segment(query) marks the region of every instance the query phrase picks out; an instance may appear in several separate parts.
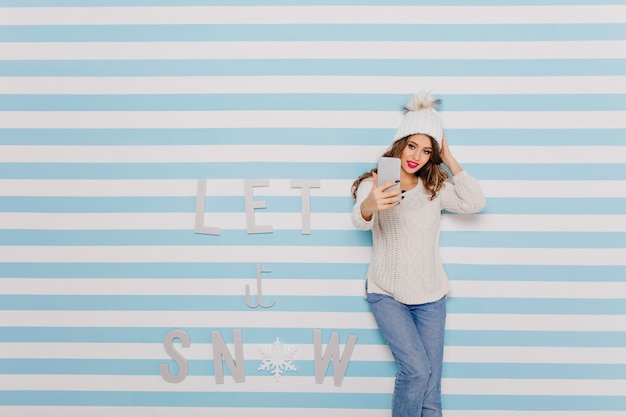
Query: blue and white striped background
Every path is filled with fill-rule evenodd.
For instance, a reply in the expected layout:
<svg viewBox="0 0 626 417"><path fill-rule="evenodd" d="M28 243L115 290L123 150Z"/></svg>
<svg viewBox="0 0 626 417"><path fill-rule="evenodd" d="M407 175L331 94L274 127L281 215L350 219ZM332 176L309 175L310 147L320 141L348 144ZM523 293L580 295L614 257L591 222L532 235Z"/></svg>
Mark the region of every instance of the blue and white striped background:
<svg viewBox="0 0 626 417"><path fill-rule="evenodd" d="M408 94L425 86L444 100L443 115L449 142L462 165L482 182L489 208L477 216L445 216L442 225L442 253L453 287L449 305L443 392L446 417L618 417L626 414L626 4L625 0L511 0L504 6L489 0L102 0L0 0L0 414L9 416L276 416L387 417L395 367L376 329L361 293L371 238L350 226L350 184L390 142ZM323 384L314 384L313 329L322 329L324 345L335 331L343 345L351 333L359 338L342 386L334 387L330 370ZM210 332L218 330L231 348L234 329L242 329L247 382L236 384L227 373L224 385L215 384ZM189 377L178 385L163 381L158 364L171 362L161 346L166 332L183 328L191 337ZM297 348L296 369L275 382L270 374L257 371L261 358L257 348L276 339ZM269 178L270 186L255 189L255 198L267 200L267 210L256 210L257 223L274 225L272 234L246 234L243 180ZM311 235L301 234L300 193L290 185L290 179L320 179L322 187L312 190ZM193 233L197 180L208 179L206 224L222 228L219 237ZM272 272L263 274L264 297L277 300L275 307L258 312L245 306L244 286L255 288L256 265Z"/></svg>

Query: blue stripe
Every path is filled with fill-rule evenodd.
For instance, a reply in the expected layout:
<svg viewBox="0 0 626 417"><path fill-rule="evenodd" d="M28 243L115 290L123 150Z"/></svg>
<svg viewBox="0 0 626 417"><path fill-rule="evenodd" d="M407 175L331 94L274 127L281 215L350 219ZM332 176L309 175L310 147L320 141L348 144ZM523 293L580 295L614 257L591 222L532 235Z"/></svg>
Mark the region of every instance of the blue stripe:
<svg viewBox="0 0 626 417"><path fill-rule="evenodd" d="M483 363L479 364L463 363L444 363L443 378L477 378L536 379L584 379L593 380L618 379L626 370L626 365L618 364L581 364ZM61 375L65 374L80 375L159 375L159 364L169 364L173 373L179 370L172 360L112 359L0 359L0 374L32 375L41 374ZM351 360L345 374L346 377L394 377L397 372L397 368L394 362L366 362ZM189 376L215 376L213 359L208 351L206 359L188 360ZM290 376L315 377L314 361L293 357L297 371L284 372L285 380ZM244 364L246 376L266 376L273 378L267 372L257 371L261 360L246 360ZM229 380L231 374L225 365L224 372ZM332 370L328 370L326 376L332 378ZM271 344L273 340L265 340L265 344ZM284 345L288 344L281 340Z"/></svg>
<svg viewBox="0 0 626 417"><path fill-rule="evenodd" d="M26 196L8 197L0 196L0 212L43 213L195 213L196 197L163 196L159 197L48 197ZM487 199L487 207L482 214L587 214L591 215L606 214L626 214L626 198L502 198L492 197ZM314 196L310 197L311 213L350 213L354 202L347 192L345 197L320 197ZM233 212L245 212L245 200L243 196L239 197L230 196L218 197L211 196L205 199L206 222L210 223L210 213ZM265 201L267 206L263 213L301 213L301 197L265 196L258 196L254 199Z"/></svg>
<svg viewBox="0 0 626 417"><path fill-rule="evenodd" d="M129 129L106 128L102 129L0 129L0 145L126 145L207 145L258 144L263 145L292 144L295 137L300 145L372 145L389 146L396 129L322 128L208 128L154 129L145 128ZM597 129L446 129L446 136L450 143L459 146L483 146L488 145L513 146L623 146L626 129L602 129L600 136Z"/></svg>
<svg viewBox="0 0 626 417"><path fill-rule="evenodd" d="M242 285L240 296L221 295L217 296L140 296L130 295L115 296L85 295L62 295L58 296L36 295L0 295L0 305L3 311L38 310L96 311L100 310L111 311L215 311L224 312L235 311L260 311L265 310L260 307L256 310L252 310L246 304L245 289ZM276 299L276 303L270 310L280 312L291 311L314 312L365 312L369 311L366 299L362 296L350 297L273 296L272 294L264 294L264 302L269 303ZM251 302L256 304L255 282L251 278L250 283L252 293Z"/></svg>
<svg viewBox="0 0 626 417"><path fill-rule="evenodd" d="M626 365L620 364L559 364L509 363L454 363L452 364L444 364L443 377L458 378L482 378L549 379L596 379L600 380L607 379L621 379L626 371Z"/></svg>
<svg viewBox="0 0 626 417"><path fill-rule="evenodd" d="M447 346L468 346L575 347L622 348L626 347L626 332L590 331L523 331L501 330L447 330L445 334L445 342ZM82 343L162 343L165 336L172 328L150 327L0 327L0 342ZM267 343L268 334L276 335L285 343L313 343L313 328L239 328L242 332L244 343L256 344ZM365 344L381 345L385 343L377 329L368 330L344 328L340 329L322 329L324 344L333 332L338 333L342 344L350 334L357 336L357 344ZM206 328L181 328L190 335L191 344L204 343L211 343L211 331L219 331L226 343L233 343L233 328L212 327L208 323Z"/></svg>
<svg viewBox="0 0 626 417"><path fill-rule="evenodd" d="M276 111L289 110L340 111L348 110L357 111L401 111L407 99L405 94L304 94L133 94L115 95L111 94L79 95L48 94L0 95L0 111L230 111L269 110ZM620 111L626 109L626 94L559 94L539 95L533 94L475 95L441 95L444 105L441 109L448 111Z"/></svg>
<svg viewBox="0 0 626 417"><path fill-rule="evenodd" d="M626 347L626 332L593 331L587 332L557 331L514 331L510 330L496 331L474 330L446 330L445 335L445 345L450 346L520 346L555 347ZM359 336L359 342L364 343L363 338Z"/></svg>
<svg viewBox="0 0 626 417"><path fill-rule="evenodd" d="M626 248L626 233L620 232L519 232L504 231L500 232L441 232L441 247L478 247L523 248Z"/></svg>
<svg viewBox="0 0 626 417"><path fill-rule="evenodd" d="M111 245L134 246L176 245L189 246L317 246L371 246L372 238L369 232L357 230L312 230L308 236L297 230L276 230L271 233L252 234L242 230L222 230L220 235L210 235L196 234L190 226L190 230L30 230L10 229L0 230L0 245L15 246L76 246ZM498 248L626 248L626 233L619 232L451 232L443 231L441 235L440 243L442 247Z"/></svg>
<svg viewBox="0 0 626 417"><path fill-rule="evenodd" d="M34 310L39 311L49 310L80 311L252 311L246 304L243 285L240 296L218 295L185 296L140 295L0 295L0 304L4 311ZM448 313L465 314L572 314L607 315L626 314L626 304L623 299L588 299L482 298L465 298L453 297L448 300L447 309ZM369 305L363 296L348 297L338 296L275 296L271 294L264 294L264 303L276 302L270 311L283 312L291 311L306 312L369 312ZM254 282L251 278L252 295L251 302L256 303L257 299L254 290Z"/></svg>
<svg viewBox="0 0 626 417"><path fill-rule="evenodd" d="M0 230L0 245L49 245L53 246L74 245L122 245L129 246L140 245L229 246L233 245L270 246L370 246L372 242L370 233L356 230L345 231L323 230L315 230L309 235L304 235L300 230L277 230L272 233L249 234L244 230L223 230L219 236L211 235L195 234L192 227L188 230L162 230L158 231L142 230L91 230L69 231L41 230Z"/></svg>
<svg viewBox="0 0 626 417"><path fill-rule="evenodd" d="M256 278L256 263L235 262L195 263L176 262L164 263L62 263L19 263L8 262L0 264L0 278L78 278L82 279L97 278L176 278L199 279ZM452 281L457 280L500 281L504 282L521 281L581 282L622 282L626 274L626 266L591 265L489 265L444 264L447 274ZM316 263L293 263L259 262L263 270L270 271L263 276L274 279L347 279L364 280L368 264Z"/></svg>
<svg viewBox="0 0 626 417"><path fill-rule="evenodd" d="M479 265L457 264L444 264L445 270L452 281L457 280L500 281L504 282L519 281L585 282L622 282L626 276L626 266L590 265L508 265Z"/></svg>
<svg viewBox="0 0 626 417"><path fill-rule="evenodd" d="M530 411L626 411L626 397L612 396L563 395L559 396L539 395L535 396L517 395L442 395L443 408L450 410L507 410Z"/></svg>
<svg viewBox="0 0 626 417"><path fill-rule="evenodd" d="M464 25L444 24L321 24L152 24L130 25L32 25L0 26L0 42L125 42L244 41L430 41L535 41L622 40L626 38L626 25L617 23L547 24L470 24Z"/></svg>
<svg viewBox="0 0 626 417"><path fill-rule="evenodd" d="M456 59L452 60L346 59L296 60L296 59L187 60L3 60L0 69L0 76L17 76L21 77L36 76L211 76L275 75L294 76L300 75L357 76L555 76L605 76L626 74L626 59L617 58L613 59L483 60L470 60Z"/></svg>
<svg viewBox="0 0 626 417"><path fill-rule="evenodd" d="M0 327L0 342L89 343L162 343L166 334L172 330L171 328L148 327L144 328L68 327ZM273 328L269 327L257 328L236 328L242 332L244 343L267 344L268 334L279 336L284 344L297 344L302 343L313 344L313 330L321 330L324 345L332 333L338 333L340 342L344 344L350 334L356 336L359 344L385 344L378 330L348 329L322 329L318 325L314 328ZM180 328L188 333L192 344L202 343L206 344L212 342L212 331L219 331L222 337L226 343L233 343L233 328L208 327L206 328ZM584 332L573 335L571 342L578 342L597 343L601 341L587 337ZM611 346L615 346L626 342L626 337L621 340L617 339L613 333L608 333L608 340L612 342ZM507 337L497 339L501 343L506 343ZM462 342L466 337L457 337L457 342ZM592 333L597 336L597 331Z"/></svg>
<svg viewBox="0 0 626 417"><path fill-rule="evenodd" d="M131 406L158 407L208 407L252 407L321 408L352 408L355 403L362 409L388 409L391 403L391 394L305 393L286 392L282 393L266 392L253 393L249 392L210 392L210 385L205 392L167 392L65 391L27 391L13 390L0 392L0 405L57 406ZM442 395L443 409L476 410L513 410L546 411L571 410L626 411L626 397L608 396L547 396L505 395Z"/></svg>
<svg viewBox="0 0 626 417"><path fill-rule="evenodd" d="M210 163L20 163L0 163L0 179L167 179L265 179L269 178L274 179L354 179L374 167L374 163L283 163L277 162L221 163ZM521 163L499 164L486 164L466 163L462 166L479 180L591 180L626 180L626 164L560 164L556 171L553 164L525 164Z"/></svg>
<svg viewBox="0 0 626 417"><path fill-rule="evenodd" d="M256 278L256 263L235 262L213 263L194 262L190 263L179 262L165 263L64 263L0 263L0 277L7 278L197 278L202 279L221 278ZM337 279L363 279L367 268L367 264L317 263L291 263L259 262L263 270L271 271L263 275L275 279Z"/></svg>
<svg viewBox="0 0 626 417"><path fill-rule="evenodd" d="M0 405L48 406L133 406L156 407L208 407L252 407L323 408L352 408L355 404L364 409L388 409L391 403L391 394L305 393L286 392L282 393L266 392L253 393L249 392L211 392L209 385L205 392L167 392L65 391L35 391L13 390L0 392ZM626 411L626 397L608 396L547 396L505 395L442 395L443 410L513 410L546 411L571 410Z"/></svg>
<svg viewBox="0 0 626 417"><path fill-rule="evenodd" d="M204 178L208 179L275 178L290 179L294 178L309 179L337 179L346 178L353 179L372 168L374 164L358 163L270 163L248 163L244 164L222 163L92 163L0 163L0 178L9 179L136 179L193 179ZM580 172L579 166L576 164L576 171ZM613 176L606 174L606 180ZM586 173L585 179L590 179Z"/></svg>
<svg viewBox="0 0 626 417"><path fill-rule="evenodd" d="M0 374L13 374L24 375L33 374L110 375L154 375L158 375L159 364L168 364L172 372L178 372L178 368L174 362L166 358L166 354L163 350L164 360L120 359L30 359L0 359ZM361 362L352 360L346 373L345 377L393 377L397 370L394 362ZM188 360L189 368L189 376L215 376L213 359L209 351L206 359ZM286 372L284 377L293 376L315 376L315 368L314 361L306 358L296 360L297 371ZM246 360L244 364L246 376L273 376L267 372L257 370L261 360ZM263 343L270 344L275 340L266 338ZM229 370L225 365L224 370L225 375L230 376ZM328 370L328 376L332 377L332 370ZM283 345L290 345L282 340ZM184 355L184 349L180 352Z"/></svg>

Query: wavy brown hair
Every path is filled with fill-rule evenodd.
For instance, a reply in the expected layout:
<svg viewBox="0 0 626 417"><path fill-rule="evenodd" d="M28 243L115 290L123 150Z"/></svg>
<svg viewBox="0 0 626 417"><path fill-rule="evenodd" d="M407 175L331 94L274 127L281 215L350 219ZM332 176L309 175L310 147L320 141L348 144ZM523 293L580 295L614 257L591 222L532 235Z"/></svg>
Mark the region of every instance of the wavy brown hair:
<svg viewBox="0 0 626 417"><path fill-rule="evenodd" d="M423 167L413 175L421 179L425 188L431 195L430 199L433 200L446 181L449 177L448 173L441 166L442 160L440 154L440 147L436 140L428 135L431 142L432 150L429 160ZM392 144L382 156L387 157L395 157L399 158L404 150L411 135L397 140ZM351 190L353 199L356 199L356 192L361 182L365 179L372 177L372 172L377 172L376 167L374 169L363 174L353 182Z"/></svg>

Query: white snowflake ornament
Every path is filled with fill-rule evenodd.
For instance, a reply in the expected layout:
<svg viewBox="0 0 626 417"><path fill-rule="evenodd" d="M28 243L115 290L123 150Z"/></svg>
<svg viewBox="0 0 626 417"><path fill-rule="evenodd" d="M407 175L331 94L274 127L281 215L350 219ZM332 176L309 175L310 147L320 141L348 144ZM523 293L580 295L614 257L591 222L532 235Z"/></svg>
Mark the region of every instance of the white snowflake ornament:
<svg viewBox="0 0 626 417"><path fill-rule="evenodd" d="M269 371L273 373L277 383L282 375L285 371L297 371L297 370L293 363L293 357L297 350L296 348L282 345L278 337L272 345L260 346L257 348L261 354L263 359L262 363L258 369L260 371Z"/></svg>

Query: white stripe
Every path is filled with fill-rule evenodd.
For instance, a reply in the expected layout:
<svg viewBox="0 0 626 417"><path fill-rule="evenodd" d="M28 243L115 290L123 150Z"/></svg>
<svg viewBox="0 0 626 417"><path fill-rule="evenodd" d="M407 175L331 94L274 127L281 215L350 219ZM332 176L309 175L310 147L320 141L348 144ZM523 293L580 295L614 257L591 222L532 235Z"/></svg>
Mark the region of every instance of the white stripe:
<svg viewBox="0 0 626 417"><path fill-rule="evenodd" d="M7 359L97 359L136 360L138 359L171 361L162 344L146 343L47 343L4 343L0 345L0 358ZM356 346L351 357L351 361L385 362L394 361L387 345L360 345L357 338ZM194 343L192 339L190 347L183 349L178 341L174 343L175 348L188 360L212 360L212 343ZM267 343L243 343L243 353L246 360L256 361L264 359L258 347L268 347L272 345L278 335L269 332ZM313 360L314 356L313 337L313 328L310 334L312 341L308 344L294 344L281 342L284 346L293 347L297 352L296 359L301 360ZM577 356L573 360L589 363L585 359L595 353L599 355L606 353L603 348L594 352L591 351ZM340 354L343 354L348 333L342 332L340 336ZM323 340L323 350L325 350L332 331L324 331L322 336ZM229 350L233 353L234 349L232 344L227 344ZM221 332L222 336L229 336L231 332ZM608 363L594 361L590 363ZM245 330L242 335L245 339ZM616 356L610 352L611 356Z"/></svg>
<svg viewBox="0 0 626 417"><path fill-rule="evenodd" d="M623 331L626 327L626 322L623 315L572 315L510 314L448 314L446 320L446 329L455 330L490 330L513 331L597 331L602 332Z"/></svg>
<svg viewBox="0 0 626 417"><path fill-rule="evenodd" d="M233 163L254 162L285 162L285 155L289 155L289 163L314 163L322 161L329 163L346 162L375 162L378 156L385 152L387 146L345 145L284 145L208 145L162 146L20 146L12 145L0 146L0 162L59 163L168 163L229 162ZM626 146L542 146L539 152L537 147L521 146L451 146L451 150L459 160L469 163L508 163L547 164L551 163L588 164L608 163L615 164L626 162Z"/></svg>
<svg viewBox="0 0 626 417"><path fill-rule="evenodd" d="M223 296L230 295L241 296L243 301L247 285L252 297L255 301L258 293L254 267L251 269L249 278L233 279L186 279L184 271L180 273L181 278L171 279L62 279L48 278L44 279L32 278L2 278L1 294L112 295L206 295ZM330 281L326 279L272 279L271 272L263 273L262 285L262 292L266 302L271 302L271 299L282 296L364 296L364 281L360 279L334 279Z"/></svg>
<svg viewBox="0 0 626 417"><path fill-rule="evenodd" d="M518 214L480 214L478 215L444 215L441 224L441 231L484 231L547 232L626 232L626 215L579 215L557 214L550 215Z"/></svg>
<svg viewBox="0 0 626 417"><path fill-rule="evenodd" d="M345 111L130 111L40 111L36 112L22 111L0 112L0 128L188 128L397 128L402 116L400 112L352 111ZM446 128L451 129L560 129L568 128L589 129L626 129L626 111L482 111L440 112Z"/></svg>
<svg viewBox="0 0 626 417"><path fill-rule="evenodd" d="M363 263L368 261L371 250L369 247L309 247L275 246L268 245L264 246L101 246L0 246L0 262L73 262L77 263L88 262L269 262L287 262L302 263L317 262L340 263ZM212 236L207 234L206 239L210 240ZM337 257L337 253L341 253L341 257Z"/></svg>
<svg viewBox="0 0 626 417"><path fill-rule="evenodd" d="M278 94L282 93L377 94L408 94L415 91L419 86L427 87L435 94L605 94L626 94L626 76L572 76L500 77L418 77L352 76L172 76L163 77L0 77L0 94Z"/></svg>
<svg viewBox="0 0 626 417"><path fill-rule="evenodd" d="M626 380L606 380L536 379L505 379L443 378L442 383L442 393L449 395L504 395L567 396L617 396L622 397L626 391Z"/></svg>
<svg viewBox="0 0 626 417"><path fill-rule="evenodd" d="M0 229L60 230L185 230L192 232L194 228L195 213L0 213ZM299 213L264 213L254 212L255 224L271 225L274 231L285 230L302 230L303 215ZM319 213L311 213L310 218L311 231L320 230L355 230L349 214ZM205 213L205 225L219 227L222 231L231 230L239 230L245 232L248 226L245 212L238 213ZM606 231L615 231L615 228L610 228ZM257 196L254 200L262 201Z"/></svg>
<svg viewBox="0 0 626 417"><path fill-rule="evenodd" d="M162 343L49 343L0 343L0 358L7 359L94 359L135 360L139 359L171 361ZM393 358L387 345L361 345L357 339L356 346L351 357L350 361L385 362L392 362ZM209 343L196 343L192 340L189 348L183 348L178 340L173 345L187 360L202 360L213 361L213 346ZM269 333L266 343L243 343L243 354L246 360L255 361L264 360L259 349L271 347L275 340L282 335ZM311 329L311 344L297 344L281 342L284 346L293 347L297 352L293 359L310 361L314 360L313 329ZM592 351L576 356L573 360L583 363L609 363L593 361ZM343 341L350 333L349 329L338 332L342 341L340 345L340 354L344 353L345 345ZM324 331L322 335L322 350L326 350L331 331ZM599 355L607 353L603 348L594 352ZM227 346L230 352L234 352L234 347L230 342ZM232 332L220 332L224 338L229 336ZM246 334L243 330L242 335L245 341ZM616 356L609 351L610 357Z"/></svg>
<svg viewBox="0 0 626 417"><path fill-rule="evenodd" d="M626 265L626 249L600 249L592 248L570 249L535 248L458 248L445 247L441 249L442 260L446 263L475 264L510 265Z"/></svg>
<svg viewBox="0 0 626 417"><path fill-rule="evenodd" d="M92 180L0 179L0 196L85 197L93 196L100 197L124 196L129 197L173 196L196 197L197 180L178 179L134 180ZM574 181L508 180L481 180L480 184L487 197L538 198L626 198L626 181L613 180L609 181L578 180ZM207 179L207 196L244 196L244 179L221 179L217 180ZM311 195L327 197L349 197L352 180L336 180L320 179L320 188L311 188ZM255 187L254 192L255 198L266 196L301 196L301 189L291 188L291 180L277 179L270 179L268 187Z"/></svg>
<svg viewBox="0 0 626 417"><path fill-rule="evenodd" d="M449 7L427 6L244 6L230 7L226 6L184 7L68 7L4 8L0 20L0 25L78 25L183 24L338 24L342 23L357 24L517 24L540 23L618 23L626 21L626 7L619 5L543 6L461 6Z"/></svg>
<svg viewBox="0 0 626 417"><path fill-rule="evenodd" d="M469 42L361 41L352 42L347 41L253 42L81 42L12 42L0 43L0 60L94 60L215 59L410 59L456 59L492 60L496 56L499 60L522 59L605 59L626 57L626 41L557 41L535 42Z"/></svg>
<svg viewBox="0 0 626 417"><path fill-rule="evenodd" d="M588 348L566 347L534 347L530 346L520 347L496 346L445 346L444 361L448 363L494 363L561 364L626 364L626 348ZM367 353L380 355L387 352L379 352L373 351Z"/></svg>
<svg viewBox="0 0 626 417"><path fill-rule="evenodd" d="M0 146L0 162L31 162L136 163L149 162L153 163L218 162L285 162L285 155L289 155L289 162L300 162L313 163L321 161L328 162L339 162L376 161L377 157L385 151L386 146L298 145L199 145L177 146L45 146ZM621 148L616 147L607 149L603 153L610 153L614 150L619 156ZM591 150L596 149L599 157L601 148L585 148ZM567 147L562 152L567 153ZM626 160L626 146L624 152ZM493 150L498 148L488 147Z"/></svg>
<svg viewBox="0 0 626 417"><path fill-rule="evenodd" d="M195 215L191 206L188 213L40 213L8 212L0 213L0 229L13 230L17 229L32 230L193 230ZM441 225L441 231L475 231L479 232L492 231L525 232L626 232L626 215L569 215L565 214L543 215L516 215L480 214L478 215L443 215ZM349 213L312 213L310 217L312 234L321 230L355 230ZM269 213L255 212L255 223L272 225L274 231L285 230L302 230L302 213ZM248 225L245 212L235 213L212 213L205 214L205 225L219 227L222 231L231 230L245 231ZM258 197L254 200L264 200Z"/></svg>
<svg viewBox="0 0 626 417"><path fill-rule="evenodd" d="M555 364L626 364L626 348L583 348L561 347L518 347L496 346L445 346L444 363L512 363ZM119 360L171 360L161 343L30 343L4 342L0 347L0 359L96 359ZM393 358L387 344L375 345L361 344L357 338L355 349L352 354L351 361L379 362L392 362ZM192 340L189 348L182 348L179 342L174 343L175 348L188 360L212 360L212 343L196 343ZM268 333L267 343L243 343L244 359L254 361L263 359L258 347L271 345L279 334ZM297 352L296 360L314 360L313 335L311 329L311 342L307 344L293 344L281 342L286 346L295 348ZM341 331L340 336L340 354L344 352L345 346L349 331ZM323 331L323 350L327 349L327 342L333 332ZM232 353L234 349L232 344L228 344L228 348ZM222 336L229 336L231 332L222 332Z"/></svg>
<svg viewBox="0 0 626 417"><path fill-rule="evenodd" d="M269 323L272 328L309 328L316 329L320 328L345 329L377 329L376 324L371 313L361 313L289 312L262 311L265 320L259 320L259 311L252 309L248 311L236 312L226 312L220 311L210 312L196 311L192 312L170 311L159 312L153 311L32 311L24 310L0 315L0 326L75 327L177 327L197 327L210 329L219 324L220 328L234 327L239 328L264 328Z"/></svg>
<svg viewBox="0 0 626 417"><path fill-rule="evenodd" d="M176 384L167 383L160 376L112 375L20 375L0 376L0 389L9 391L20 390L102 391L111 391L180 392L244 392L338 393L368 393L375 394L393 392L394 377L345 377L340 388L332 385L332 375L326 377L324 383L316 384L314 376L295 376L285 372L279 381L275 381L272 375L264 376L246 376L245 382L237 384L229 377L225 379L225 384L216 384L214 376L188 376L183 382ZM442 395L532 395L621 396L626 388L626 381L585 380L495 379L443 378L442 383Z"/></svg>
<svg viewBox="0 0 626 417"><path fill-rule="evenodd" d="M340 388L333 385L333 377L330 373L321 384L317 384L314 376L296 376L286 371L279 381L275 380L272 374L268 371L267 376L254 376L246 375L245 382L239 383L234 382L231 376L225 377L223 384L217 384L214 376L189 376L181 383L168 383L159 375L153 376L121 375L14 375L8 376L0 375L0 389L8 391L21 390L101 391L113 391L130 392L134 391L157 392L238 392L322 393L387 393L393 391L393 378L371 377L373 378L345 377Z"/></svg>
<svg viewBox="0 0 626 417"><path fill-rule="evenodd" d="M182 295L240 296L244 297L247 285L254 300L258 293L255 272L252 268L248 277L237 279L187 279L183 270L177 279L115 279L97 278L83 279L61 278L3 278L0 294L15 295L165 295L173 296ZM579 299L622 299L626 293L626 282L552 282L532 281L500 282L472 280L453 280L451 284L450 296L468 298ZM362 297L364 293L364 277L352 277L345 279L273 279L270 271L262 274L261 290L266 302L285 296L313 296Z"/></svg>
<svg viewBox="0 0 626 417"><path fill-rule="evenodd" d="M487 197L533 198L541 197L554 198L622 198L626 197L626 181L613 180L607 181L591 181L587 180L577 181L550 181L516 180L507 181L493 180L481 180L480 183Z"/></svg>
<svg viewBox="0 0 626 417"><path fill-rule="evenodd" d="M92 262L240 262L349 263L367 263L370 259L371 247L355 247L311 246L301 247L268 245L266 246L208 246L204 247L192 246L0 246L0 262L73 262L77 263ZM441 249L443 263L511 265L626 265L626 249L583 248L579 249L545 248L479 248L445 247ZM211 235L206 235L207 240L211 239Z"/></svg>
<svg viewBox="0 0 626 417"><path fill-rule="evenodd" d="M217 312L193 311L71 311L22 310L0 315L0 326L22 327L26 326L47 327L165 327L181 328L188 327L212 328L212 323L219 323L219 328L265 328L268 323L274 328L349 329L377 329L376 323L371 313L303 312L276 312L271 310L262 312L264 320L260 321L258 311L250 309L250 311ZM450 330L544 331L605 332L626 332L626 322L623 315L585 315L501 314L464 314L448 313L446 320L446 328Z"/></svg>
<svg viewBox="0 0 626 417"><path fill-rule="evenodd" d="M148 180L32 180L14 180L0 179L0 195L5 196L105 196L134 196L138 197L153 196L195 196L197 191L197 180L172 180L168 179ZM221 181L207 180L207 195L231 195L236 188L238 195L243 196L243 180L225 180ZM271 180L270 185L271 189L278 194L279 184L281 190L291 190L288 180ZM232 190L230 194L219 194L220 191ZM270 187L259 187L260 193Z"/></svg>
<svg viewBox="0 0 626 417"><path fill-rule="evenodd" d="M99 359L122 360L158 360L171 361L162 343L13 343L3 342L0 346L0 358L5 359ZM295 348L297 353L294 359L303 360L314 360L313 329L310 331L310 344L293 344L284 342L285 337L280 334L268 333L267 343L243 343L243 354L246 360L254 361L263 360L259 347L270 347L278 336L283 345ZM356 345L351 357L351 361L385 362L394 361L387 345L361 345L357 339ZM175 348L188 360L212 360L212 343L195 343L192 339L189 348L182 348L179 341L174 342ZM340 335L340 354L344 353L345 343L350 333L334 331ZM322 336L323 350L326 350L328 341L333 332L324 330ZM573 359L586 363L586 357L593 358L591 351L577 356ZM233 334L229 331L221 331L223 338ZM232 343L227 343L228 351L235 352ZM606 353L604 348L594 352L599 355ZM246 336L245 329L242 333L244 340ZM616 356L609 351L611 357Z"/></svg>
<svg viewBox="0 0 626 417"><path fill-rule="evenodd" d="M314 377L293 376L285 373L280 381L274 381L273 376L246 376L246 383L238 384L226 379L224 384L216 384L214 377L208 376L204 377L190 376L178 384L169 384L159 376L63 375L22 375L0 376L0 388L8 391L19 390L105 391L189 392L241 392L242 388L249 392L291 392L332 393L337 392L338 388L332 385L332 376L326 378L326 383L317 384ZM589 396L601 395L612 396L621 396L626 388L626 381L584 380L536 380L494 379L451 379L443 378L442 383L442 394L447 395L566 395ZM393 390L393 378L373 377L345 377L340 388L341 393L387 393Z"/></svg>
<svg viewBox="0 0 626 417"><path fill-rule="evenodd" d="M543 299L547 298L562 299L623 299L626 295L626 282L556 282L534 281L499 282L471 280L452 281L450 296L455 297L504 298L516 298Z"/></svg>
<svg viewBox="0 0 626 417"><path fill-rule="evenodd" d="M575 249L528 248L458 248L445 247L441 249L442 260L446 263L475 264L510 265L626 265L626 249L597 249L593 248Z"/></svg>

